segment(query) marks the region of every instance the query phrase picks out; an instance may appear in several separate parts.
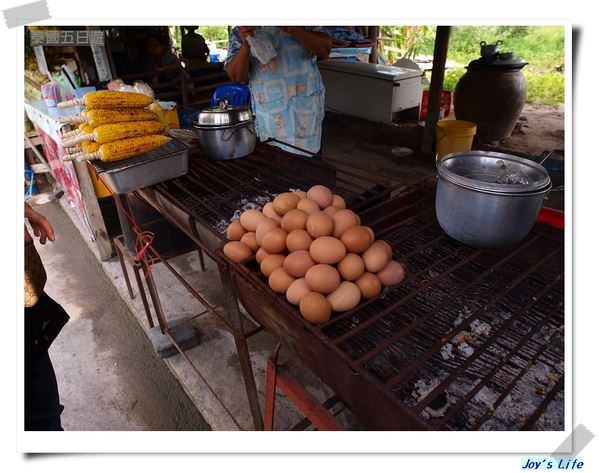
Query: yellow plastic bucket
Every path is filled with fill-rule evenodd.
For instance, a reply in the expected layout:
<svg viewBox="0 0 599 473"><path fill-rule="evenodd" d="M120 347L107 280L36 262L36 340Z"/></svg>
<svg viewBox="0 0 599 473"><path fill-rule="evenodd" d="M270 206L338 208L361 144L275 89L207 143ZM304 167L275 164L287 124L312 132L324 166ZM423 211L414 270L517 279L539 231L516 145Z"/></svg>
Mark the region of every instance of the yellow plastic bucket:
<svg viewBox="0 0 599 473"><path fill-rule="evenodd" d="M462 120L440 120L436 126L436 142L437 160L450 153L461 151L470 151L472 146L474 136L477 128L475 123Z"/></svg>

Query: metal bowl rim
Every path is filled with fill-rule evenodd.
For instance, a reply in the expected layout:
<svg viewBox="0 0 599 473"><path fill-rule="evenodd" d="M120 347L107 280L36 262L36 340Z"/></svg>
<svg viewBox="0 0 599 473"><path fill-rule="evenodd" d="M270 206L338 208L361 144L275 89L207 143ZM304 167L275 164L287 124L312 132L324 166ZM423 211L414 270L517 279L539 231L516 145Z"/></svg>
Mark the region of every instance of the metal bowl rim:
<svg viewBox="0 0 599 473"><path fill-rule="evenodd" d="M203 126L220 126L231 125L247 121L252 119L252 115L250 110L246 108L236 107L230 107L223 109L217 107L213 108L208 108L200 110L197 115L197 119L196 123L200 124Z"/></svg>
<svg viewBox="0 0 599 473"><path fill-rule="evenodd" d="M501 195L528 195L542 193L548 191L551 187L551 180L547 171L544 167L531 160L505 153L481 151L469 151L467 152L458 152L447 154L437 161L436 165L439 176L461 187L486 193ZM545 176L545 178L536 183L526 185L490 183L484 182L458 175L447 168L446 162L452 158L475 156L495 158L507 161L517 162L522 165L530 167L536 170L541 174Z"/></svg>
<svg viewBox="0 0 599 473"><path fill-rule="evenodd" d="M544 187L538 190L526 192L499 192L491 190L481 189L469 187L464 186L454 182L439 174L438 178L443 180L448 183L455 185L460 188L466 190L479 193L503 197L520 197L518 198L541 195L547 194L552 188L552 183L550 182Z"/></svg>
<svg viewBox="0 0 599 473"><path fill-rule="evenodd" d="M223 130L240 127L249 126L254 123L254 119L250 117L250 119L236 123L232 124L220 125L211 125L199 124L198 122L192 121L192 127L197 130Z"/></svg>

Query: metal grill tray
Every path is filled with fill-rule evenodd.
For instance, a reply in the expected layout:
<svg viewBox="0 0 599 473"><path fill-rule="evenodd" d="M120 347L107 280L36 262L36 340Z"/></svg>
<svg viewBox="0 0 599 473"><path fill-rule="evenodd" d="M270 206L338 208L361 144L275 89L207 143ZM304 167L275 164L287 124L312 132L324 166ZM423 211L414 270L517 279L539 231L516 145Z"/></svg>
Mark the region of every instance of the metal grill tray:
<svg viewBox="0 0 599 473"><path fill-rule="evenodd" d="M171 139L167 144L153 151L120 161L107 163L97 160L91 163L97 173L102 175L103 179L113 192L120 194L132 192L138 189L182 176L188 173L188 160L189 146L180 140Z"/></svg>

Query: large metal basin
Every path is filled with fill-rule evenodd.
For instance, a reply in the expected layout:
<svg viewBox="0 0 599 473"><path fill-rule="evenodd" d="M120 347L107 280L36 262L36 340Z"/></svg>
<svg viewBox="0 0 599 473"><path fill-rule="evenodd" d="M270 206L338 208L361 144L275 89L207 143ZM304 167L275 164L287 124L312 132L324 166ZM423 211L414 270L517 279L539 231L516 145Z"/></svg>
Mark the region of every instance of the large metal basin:
<svg viewBox="0 0 599 473"><path fill-rule="evenodd" d="M493 153L477 151L465 153L453 153L442 158L437 164L439 176L436 192L436 213L439 224L449 236L467 245L482 248L498 248L514 244L522 240L530 231L542 206L544 196L550 191L551 183L548 175L543 167L529 160L501 153ZM527 182L503 184L496 182L495 178L506 165L519 169Z"/></svg>

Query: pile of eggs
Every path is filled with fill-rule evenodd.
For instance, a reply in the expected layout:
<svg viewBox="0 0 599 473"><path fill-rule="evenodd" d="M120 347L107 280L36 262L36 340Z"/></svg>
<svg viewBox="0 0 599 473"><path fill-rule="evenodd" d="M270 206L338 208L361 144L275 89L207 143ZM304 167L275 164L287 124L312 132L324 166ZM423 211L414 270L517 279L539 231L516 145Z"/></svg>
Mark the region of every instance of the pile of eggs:
<svg viewBox="0 0 599 473"><path fill-rule="evenodd" d="M320 324L330 319L332 311L341 312L350 310L357 306L362 299L372 299L379 294L383 286L389 286L401 283L406 275L400 263L392 260L392 249L386 241L376 239L371 227L362 226L359 215L346 208L345 200L323 185L315 185L306 192L300 190L279 194L261 210L253 209L244 211L238 220L233 221L227 228L227 237L230 241L224 245L223 252L231 260L238 263L246 261L254 255L272 290L285 295L288 302L299 307L301 315L310 322Z"/></svg>

